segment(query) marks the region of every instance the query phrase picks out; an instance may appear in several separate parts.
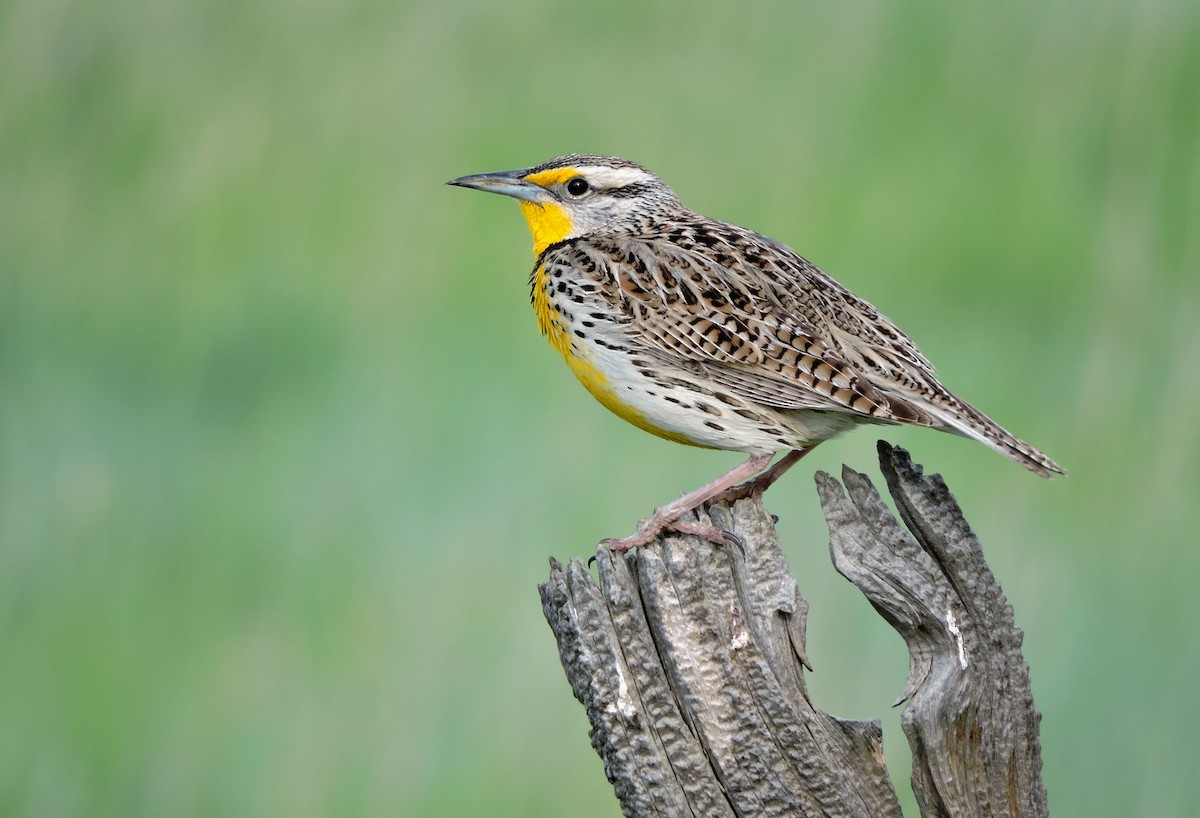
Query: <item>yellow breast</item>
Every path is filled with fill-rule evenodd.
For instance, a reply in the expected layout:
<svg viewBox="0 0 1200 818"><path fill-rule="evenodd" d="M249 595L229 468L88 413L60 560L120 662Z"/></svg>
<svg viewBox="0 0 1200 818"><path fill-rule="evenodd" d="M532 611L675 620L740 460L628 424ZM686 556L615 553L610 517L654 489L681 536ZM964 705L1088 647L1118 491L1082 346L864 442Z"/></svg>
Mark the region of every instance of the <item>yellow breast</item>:
<svg viewBox="0 0 1200 818"><path fill-rule="evenodd" d="M655 426L638 410L620 398L605 375L582 353L578 352L573 346L570 334L563 324L561 317L549 299L545 267L538 264L533 281L533 304L540 331L547 337L552 347L560 353L579 381L600 403L619 417L642 429L665 439L688 445L700 445L677 433Z"/></svg>

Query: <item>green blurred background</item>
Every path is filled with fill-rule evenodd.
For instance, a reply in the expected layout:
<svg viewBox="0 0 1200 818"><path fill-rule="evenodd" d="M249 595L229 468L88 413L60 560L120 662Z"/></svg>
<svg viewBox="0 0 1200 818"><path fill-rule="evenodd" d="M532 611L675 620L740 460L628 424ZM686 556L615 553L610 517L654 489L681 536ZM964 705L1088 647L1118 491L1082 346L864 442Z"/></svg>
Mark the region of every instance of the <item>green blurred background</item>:
<svg viewBox="0 0 1200 818"><path fill-rule="evenodd" d="M1016 609L1043 723L1045 776L1055 816L1187 815L1200 798L1196 766L1200 488L1200 5L1193 2L854 3L731 5L234 0L11 0L0 5L0 814L18 816L617 816L618 809L563 676L535 591L550 555L587 554L599 537L625 534L653 506L733 465L739 455L691 450L646 436L596 406L537 334L528 302L529 240L513 202L441 186L455 175L525 166L570 150L620 154L655 169L695 208L785 240L881 308L916 338L952 388L1061 461L1072 475L1047 484L975 443L914 429L885 432L950 482ZM907 747L892 703L908 669L902 643L830 566L811 471L848 464L877 476L872 429L822 447L768 496L811 611L814 703L842 717L883 717L887 754L910 812Z"/></svg>

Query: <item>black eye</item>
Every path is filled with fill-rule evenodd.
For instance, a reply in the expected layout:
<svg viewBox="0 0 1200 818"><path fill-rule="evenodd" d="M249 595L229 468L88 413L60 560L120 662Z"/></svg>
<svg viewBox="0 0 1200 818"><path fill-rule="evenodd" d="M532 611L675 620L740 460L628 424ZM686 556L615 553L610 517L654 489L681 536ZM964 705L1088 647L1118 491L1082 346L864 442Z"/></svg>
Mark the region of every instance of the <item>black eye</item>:
<svg viewBox="0 0 1200 818"><path fill-rule="evenodd" d="M576 177L567 182L566 189L569 194L576 197L581 196L589 190L589 185L587 181L581 177Z"/></svg>

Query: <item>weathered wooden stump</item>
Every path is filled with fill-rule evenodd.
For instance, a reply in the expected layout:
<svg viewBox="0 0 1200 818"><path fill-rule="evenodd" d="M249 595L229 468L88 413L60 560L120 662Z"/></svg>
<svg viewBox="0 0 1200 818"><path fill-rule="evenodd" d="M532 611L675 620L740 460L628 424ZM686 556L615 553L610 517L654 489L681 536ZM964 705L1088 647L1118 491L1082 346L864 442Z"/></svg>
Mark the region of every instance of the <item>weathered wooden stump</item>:
<svg viewBox="0 0 1200 818"><path fill-rule="evenodd" d="M757 498L708 509L713 522L736 535L742 546L717 547L691 537L670 535L626 557L598 548L599 585L578 557L565 567L552 560L550 580L540 587L545 615L556 637L565 672L592 725L591 737L626 816L901 816L896 794L883 761L880 722L846 721L814 708L804 685L806 602L789 571L770 517ZM901 720L913 751L913 788L923 816L1046 816L1038 722L1012 611L984 560L980 546L939 475L926 477L903 450L879 443L880 464L907 531L895 520L866 476L844 468L842 484L821 472L816 481L830 532L833 563L906 640L911 672L900 700L909 702Z"/></svg>

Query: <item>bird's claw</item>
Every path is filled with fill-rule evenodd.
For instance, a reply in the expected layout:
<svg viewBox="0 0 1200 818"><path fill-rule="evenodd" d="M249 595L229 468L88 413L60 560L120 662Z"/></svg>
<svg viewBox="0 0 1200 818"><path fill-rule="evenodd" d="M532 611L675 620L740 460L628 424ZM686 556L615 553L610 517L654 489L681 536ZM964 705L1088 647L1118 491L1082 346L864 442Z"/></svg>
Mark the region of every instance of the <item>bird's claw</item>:
<svg viewBox="0 0 1200 818"><path fill-rule="evenodd" d="M693 521L677 520L670 523L667 527L676 532L701 537L717 545L732 543L736 545L744 552L744 545L739 537L731 532L721 529L714 525Z"/></svg>
<svg viewBox="0 0 1200 818"><path fill-rule="evenodd" d="M664 529L687 535L700 537L717 545L734 544L745 555L745 547L743 541L735 534L712 525L693 521L675 520L659 526L639 526L639 531L630 537L622 538L603 538L599 543L618 553L625 553L633 548L650 544Z"/></svg>

